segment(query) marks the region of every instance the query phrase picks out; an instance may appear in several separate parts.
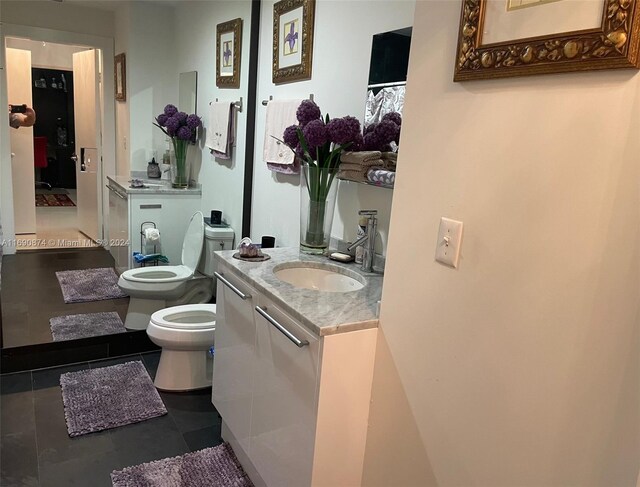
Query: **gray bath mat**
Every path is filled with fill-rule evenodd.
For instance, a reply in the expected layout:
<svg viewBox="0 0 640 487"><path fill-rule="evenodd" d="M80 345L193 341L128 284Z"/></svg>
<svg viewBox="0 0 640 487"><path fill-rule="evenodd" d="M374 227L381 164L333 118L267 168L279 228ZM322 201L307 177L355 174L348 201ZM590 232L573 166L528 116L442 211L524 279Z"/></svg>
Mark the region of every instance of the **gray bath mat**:
<svg viewBox="0 0 640 487"><path fill-rule="evenodd" d="M112 472L111 476L113 487L223 487L251 487L253 484L242 468L229 444L225 443L218 446L186 454L181 456L154 461Z"/></svg>
<svg viewBox="0 0 640 487"><path fill-rule="evenodd" d="M126 332L123 322L117 312L102 312L98 313L77 314L50 318L50 325L53 338L54 341L62 341L102 335L107 335Z"/></svg>
<svg viewBox="0 0 640 487"><path fill-rule="evenodd" d="M55 272L60 284L64 300L67 304L72 303L94 301L122 298L128 296L117 286L118 277L113 268L96 268L92 269L87 269Z"/></svg>
<svg viewBox="0 0 640 487"><path fill-rule="evenodd" d="M141 361L131 361L123 364L62 374L60 378L66 423L69 434L72 437L139 422L166 414L167 411L153 383Z"/></svg>

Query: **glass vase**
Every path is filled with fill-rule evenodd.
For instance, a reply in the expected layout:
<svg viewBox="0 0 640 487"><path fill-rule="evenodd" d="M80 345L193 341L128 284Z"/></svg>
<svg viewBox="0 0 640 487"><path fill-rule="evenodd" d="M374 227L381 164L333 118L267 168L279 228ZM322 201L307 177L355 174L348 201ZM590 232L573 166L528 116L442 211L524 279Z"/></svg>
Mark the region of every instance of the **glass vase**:
<svg viewBox="0 0 640 487"><path fill-rule="evenodd" d="M188 188L190 179L191 163L187 156L188 148L190 144L188 141L173 138L174 153L175 155L171 162L171 169L172 187L183 189Z"/></svg>
<svg viewBox="0 0 640 487"><path fill-rule="evenodd" d="M301 176L300 213L300 251L309 254L325 254L329 248L329 244L337 191L337 169L320 168L312 165L302 164L300 172Z"/></svg>

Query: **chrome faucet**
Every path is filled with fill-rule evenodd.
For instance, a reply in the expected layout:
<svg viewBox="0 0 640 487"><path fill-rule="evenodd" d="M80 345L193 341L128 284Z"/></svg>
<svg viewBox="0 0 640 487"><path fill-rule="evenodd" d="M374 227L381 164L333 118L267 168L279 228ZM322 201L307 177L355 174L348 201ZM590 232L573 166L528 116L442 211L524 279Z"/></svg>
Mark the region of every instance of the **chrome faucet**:
<svg viewBox="0 0 640 487"><path fill-rule="evenodd" d="M365 272L373 272L373 265L375 246L375 242L377 231L377 210L362 210L357 214L367 217L367 226L365 235L358 239L347 247L347 251L351 251L358 246L364 243L363 257L361 266L361 270Z"/></svg>

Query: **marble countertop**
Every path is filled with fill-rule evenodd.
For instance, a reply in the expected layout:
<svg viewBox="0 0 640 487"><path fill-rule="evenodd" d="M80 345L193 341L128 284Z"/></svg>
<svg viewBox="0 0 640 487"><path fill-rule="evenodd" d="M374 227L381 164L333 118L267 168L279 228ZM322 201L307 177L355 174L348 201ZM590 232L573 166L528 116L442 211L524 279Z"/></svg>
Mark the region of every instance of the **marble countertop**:
<svg viewBox="0 0 640 487"><path fill-rule="evenodd" d="M365 273L360 270L360 265L353 263L345 264L330 260L323 256L302 255L297 248L276 248L264 250L272 258L262 262L248 262L233 258L236 250L214 252L214 259L218 264L219 272L223 273L228 270L245 281L274 302L279 307L317 336L323 336L377 327L378 323L377 309L382 292L383 275L376 273ZM278 279L274 273L274 266L293 261L315 264L325 264L333 266L336 271L347 275L357 273L367 282L361 290L343 293L318 291L299 288Z"/></svg>
<svg viewBox="0 0 640 487"><path fill-rule="evenodd" d="M129 194L187 194L202 195L201 185L184 189L172 188L170 180L154 179L140 178L145 184L148 183L154 186L143 188L130 188L130 181L134 176L107 176L107 178L114 187L122 192Z"/></svg>

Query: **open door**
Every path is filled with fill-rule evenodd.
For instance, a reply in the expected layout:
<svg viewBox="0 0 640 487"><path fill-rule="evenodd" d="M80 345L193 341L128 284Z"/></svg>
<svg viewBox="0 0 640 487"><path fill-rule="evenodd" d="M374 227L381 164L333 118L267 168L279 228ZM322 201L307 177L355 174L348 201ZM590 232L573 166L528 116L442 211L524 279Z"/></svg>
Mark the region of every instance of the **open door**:
<svg viewBox="0 0 640 487"><path fill-rule="evenodd" d="M102 173L101 142L100 84L99 75L99 54L96 49L73 53L74 99L75 131L75 152L76 172L78 229L93 240L102 239L101 190Z"/></svg>
<svg viewBox="0 0 640 487"><path fill-rule="evenodd" d="M10 128L10 143L12 155L12 179L15 234L36 234L35 187L33 133L33 127L21 127L17 129ZM7 84L8 103L16 105L26 104L32 106L31 51L11 48L6 48Z"/></svg>

